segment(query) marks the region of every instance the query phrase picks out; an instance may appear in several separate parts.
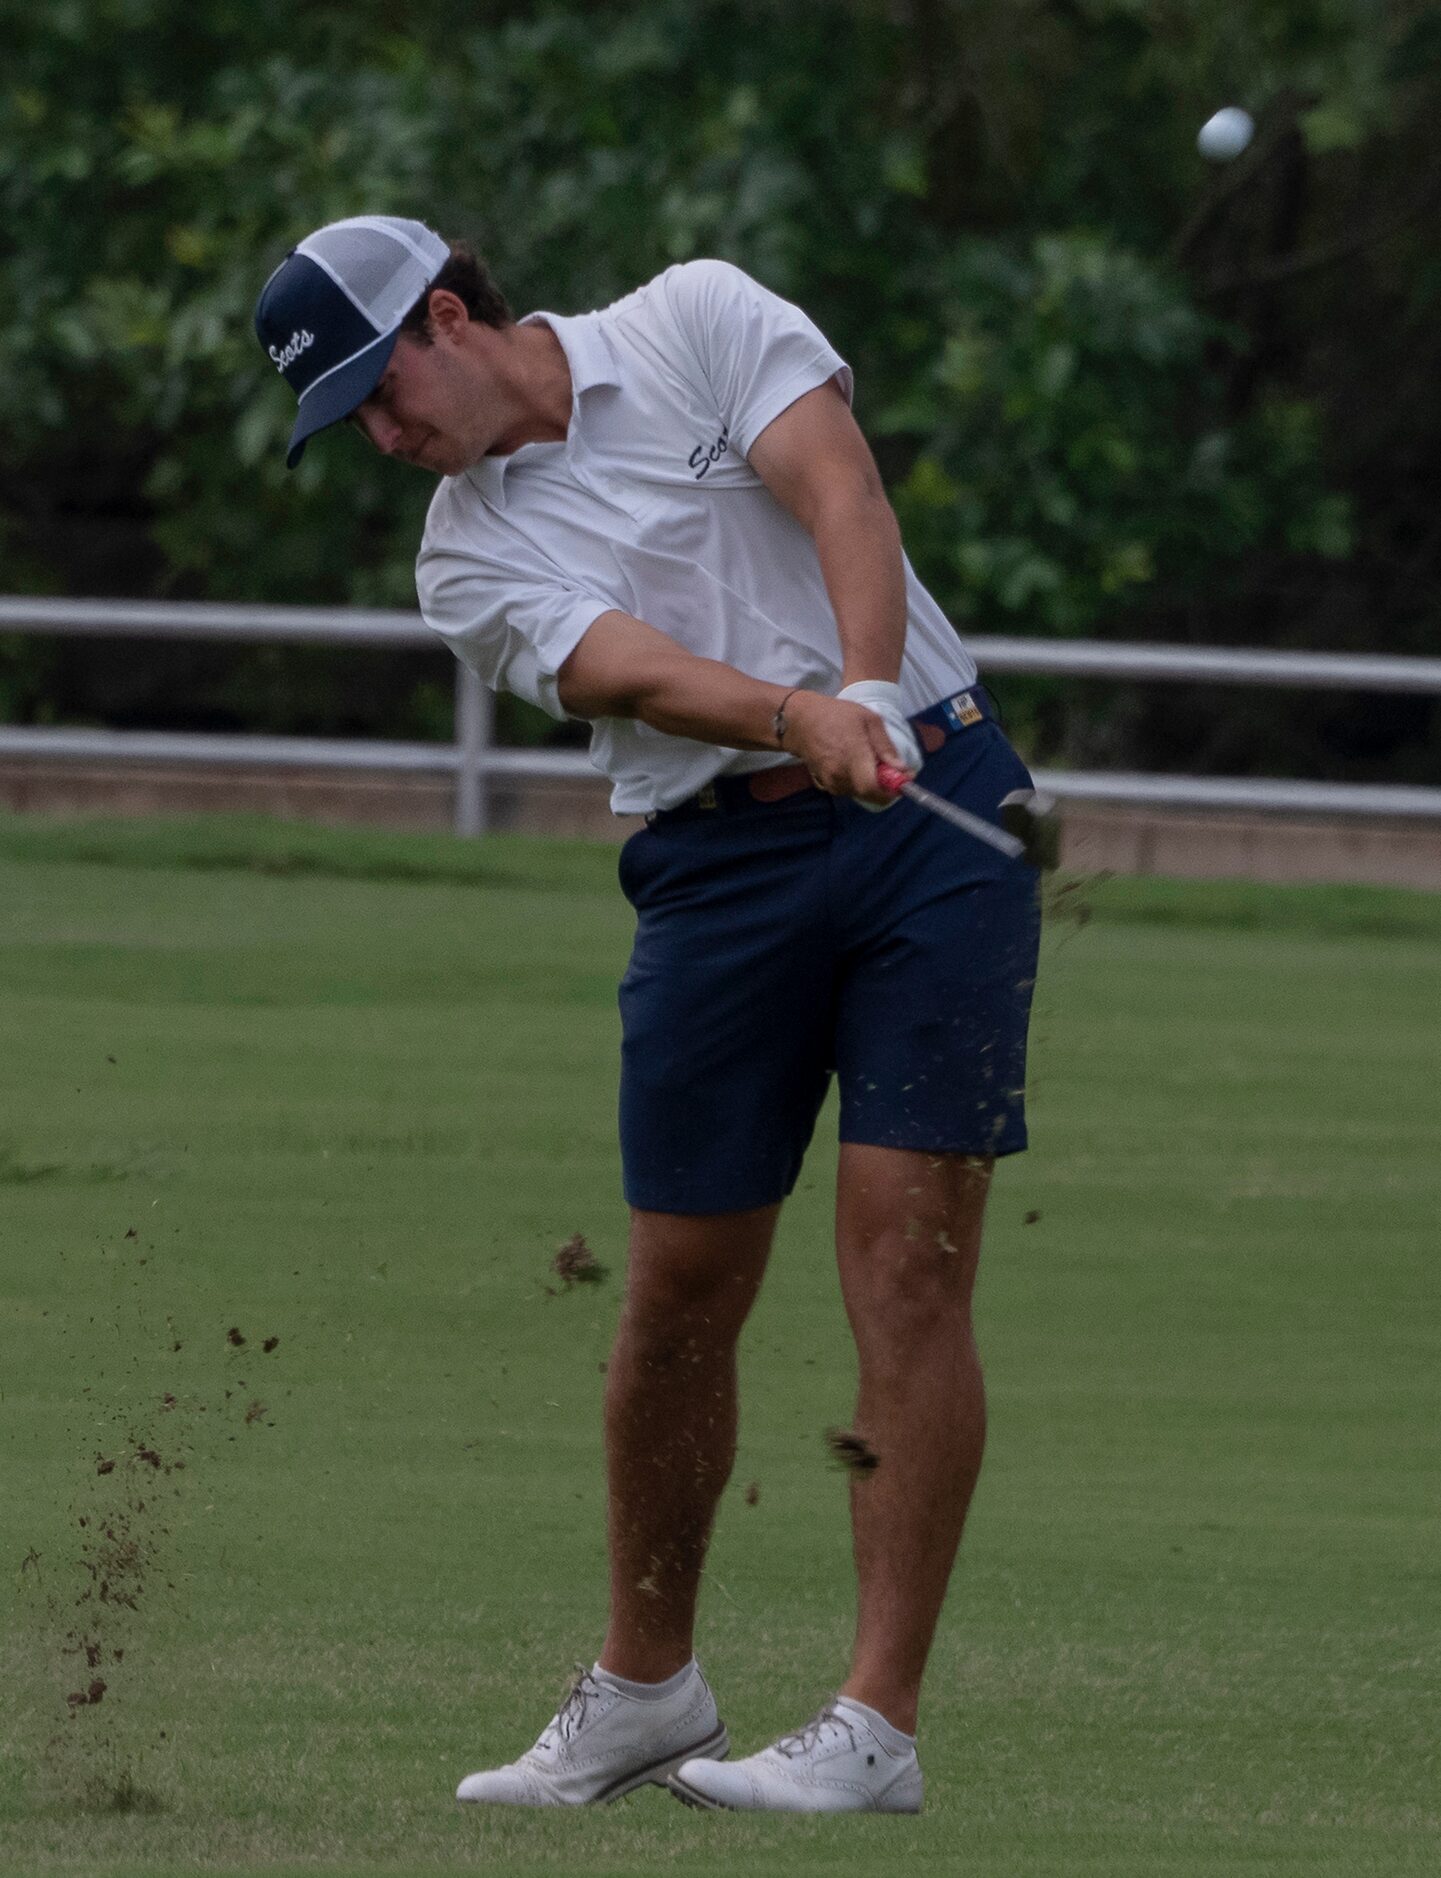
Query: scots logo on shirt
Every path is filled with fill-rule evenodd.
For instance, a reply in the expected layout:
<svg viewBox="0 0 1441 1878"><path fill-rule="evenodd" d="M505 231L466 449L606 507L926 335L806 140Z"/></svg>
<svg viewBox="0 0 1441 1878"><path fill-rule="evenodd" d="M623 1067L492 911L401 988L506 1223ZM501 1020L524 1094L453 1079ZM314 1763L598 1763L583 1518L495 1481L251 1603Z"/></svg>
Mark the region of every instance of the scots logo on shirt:
<svg viewBox="0 0 1441 1878"><path fill-rule="evenodd" d="M709 445L696 445L687 460L696 480L702 479L725 452L728 446L729 428L727 424L716 439Z"/></svg>

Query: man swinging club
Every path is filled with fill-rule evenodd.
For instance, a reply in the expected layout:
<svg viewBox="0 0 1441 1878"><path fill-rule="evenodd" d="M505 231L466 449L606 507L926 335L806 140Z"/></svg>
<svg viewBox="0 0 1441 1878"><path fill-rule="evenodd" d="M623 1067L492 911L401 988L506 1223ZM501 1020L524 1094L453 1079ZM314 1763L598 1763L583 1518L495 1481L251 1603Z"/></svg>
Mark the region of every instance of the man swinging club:
<svg viewBox="0 0 1441 1878"><path fill-rule="evenodd" d="M605 1392L611 1616L599 1657L525 1755L461 1782L460 1800L529 1805L601 1802L653 1781L698 1806L811 1812L920 1810L923 1782L914 1744L921 1679L982 1456L985 1405L970 1306L993 1159L1024 1148L1023 1060L1040 916L1035 868L895 797L877 775L888 764L994 827L1005 797L1030 785L953 630L909 567L871 455L850 411L851 371L809 319L734 267L711 259L676 266L602 312L515 319L482 262L414 221L365 216L319 229L288 255L264 287L256 316L261 342L300 400L288 461L321 429L348 418L377 449L439 476L417 565L423 617L489 685L591 726L591 760L613 783L613 810L647 817L620 855L620 882L638 917L624 984L620 1133L630 1225L627 1288ZM841 1089L836 1259L860 1369L854 1427L879 1460L851 1489L858 1605L854 1655L838 1694L804 1727L737 1761L692 1650L698 1581L737 1438L736 1345L832 1074Z"/></svg>

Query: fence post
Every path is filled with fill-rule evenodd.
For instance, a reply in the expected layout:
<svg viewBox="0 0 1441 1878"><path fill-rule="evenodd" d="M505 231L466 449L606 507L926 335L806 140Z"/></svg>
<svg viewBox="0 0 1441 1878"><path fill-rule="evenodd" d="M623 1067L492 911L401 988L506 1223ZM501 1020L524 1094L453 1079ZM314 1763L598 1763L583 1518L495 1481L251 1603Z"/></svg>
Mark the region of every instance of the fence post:
<svg viewBox="0 0 1441 1878"><path fill-rule="evenodd" d="M492 693L467 665L457 661L455 721L458 761L456 775L454 828L457 836L465 838L477 837L489 831L489 806L485 760L493 741L494 706Z"/></svg>

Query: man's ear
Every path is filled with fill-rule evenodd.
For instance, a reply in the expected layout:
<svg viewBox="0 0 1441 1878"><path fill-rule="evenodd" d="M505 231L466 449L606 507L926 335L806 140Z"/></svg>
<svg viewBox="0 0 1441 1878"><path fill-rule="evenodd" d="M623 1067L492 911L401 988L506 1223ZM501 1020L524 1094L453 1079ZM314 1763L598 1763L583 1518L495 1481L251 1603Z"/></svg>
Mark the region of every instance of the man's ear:
<svg viewBox="0 0 1441 1878"><path fill-rule="evenodd" d="M443 336L453 342L469 323L469 313L464 303L456 294L444 289L436 289L431 292L428 303L428 320L432 334L438 337Z"/></svg>

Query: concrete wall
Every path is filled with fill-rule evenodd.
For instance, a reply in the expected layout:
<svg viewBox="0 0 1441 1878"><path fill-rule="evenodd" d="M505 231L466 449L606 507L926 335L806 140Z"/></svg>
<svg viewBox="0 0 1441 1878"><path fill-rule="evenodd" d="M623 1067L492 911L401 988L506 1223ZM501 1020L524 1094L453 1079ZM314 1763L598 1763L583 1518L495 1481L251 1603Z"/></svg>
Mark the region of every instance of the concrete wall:
<svg viewBox="0 0 1441 1878"><path fill-rule="evenodd" d="M1287 814L1161 810L1076 804L1065 811L1061 864L1078 870L1198 878L1245 878L1279 883L1342 882L1441 890L1441 827L1434 823L1352 817L1318 818Z"/></svg>
<svg viewBox="0 0 1441 1878"><path fill-rule="evenodd" d="M1441 826L1421 822L1072 805L1063 816L1062 864L1079 870L1195 877L1371 883L1441 890ZM25 758L0 761L0 808L35 814L184 815L213 812L246 813L340 825L360 824L406 830L446 830L452 825L452 787L443 779L396 776L357 776L302 769L218 769L191 765L101 764ZM639 825L635 818L614 818L608 810L606 784L598 778L507 780L492 787L492 826L505 831L620 840Z"/></svg>
<svg viewBox="0 0 1441 1878"><path fill-rule="evenodd" d="M402 775L367 775L314 769L215 767L189 764L103 763L28 758L0 760L0 807L36 814L139 816L220 813L261 815L333 825L362 825L412 831L448 831L453 825L453 786L446 778ZM509 779L493 784L489 801L493 828L509 832L620 840L640 824L639 818L616 818L609 811L607 786L599 776L570 779Z"/></svg>

